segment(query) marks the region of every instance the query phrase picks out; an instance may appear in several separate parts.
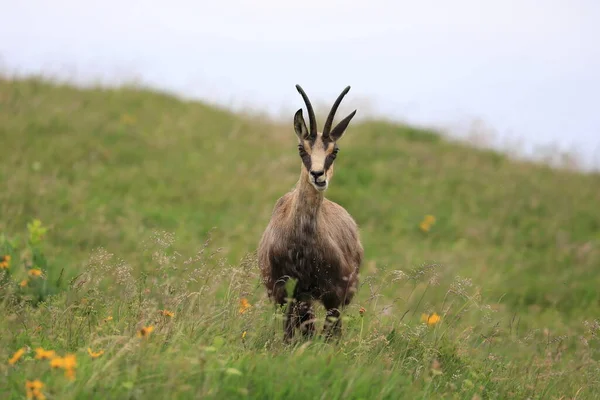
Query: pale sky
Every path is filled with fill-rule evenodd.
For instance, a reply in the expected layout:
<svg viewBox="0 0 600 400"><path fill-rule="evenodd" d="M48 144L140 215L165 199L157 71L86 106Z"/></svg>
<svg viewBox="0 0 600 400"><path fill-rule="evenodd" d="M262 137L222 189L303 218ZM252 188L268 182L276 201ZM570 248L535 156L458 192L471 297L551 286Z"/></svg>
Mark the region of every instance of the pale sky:
<svg viewBox="0 0 600 400"><path fill-rule="evenodd" d="M291 115L303 104L293 85L300 83L315 102L329 105L346 85L352 85L344 111L355 105L363 115L378 113L402 121L446 127L456 134L467 132L473 120L481 120L501 140L521 140L525 146L553 144L582 153L585 163L600 165L600 0L507 0L403 1L371 0L362 2L334 0L292 2L268 0L239 1L223 0L202 1L176 0L165 2L107 0L95 3L82 1L0 0L0 66L5 70L26 73L39 72L83 81L100 78L109 83L135 78L153 86L189 97L206 99L234 107L247 106L276 115Z"/></svg>

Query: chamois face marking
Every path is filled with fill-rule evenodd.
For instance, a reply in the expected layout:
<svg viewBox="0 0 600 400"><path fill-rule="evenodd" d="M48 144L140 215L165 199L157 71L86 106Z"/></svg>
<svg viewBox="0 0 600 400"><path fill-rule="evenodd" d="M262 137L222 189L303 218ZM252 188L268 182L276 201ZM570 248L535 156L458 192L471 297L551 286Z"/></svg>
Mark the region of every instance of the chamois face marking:
<svg viewBox="0 0 600 400"><path fill-rule="evenodd" d="M350 88L349 86L339 95L332 108L329 113L322 132L317 132L316 118L311 104L306 94L298 84L296 88L303 98L308 110L310 126L310 131L307 127L300 108L294 115L294 129L299 141L298 147L300 157L304 167L308 173L308 181L317 191L322 192L326 190L333 175L333 163L339 150L337 142L343 135L351 119L355 116L356 110L342 120L332 129L333 120L339 104Z"/></svg>
<svg viewBox="0 0 600 400"><path fill-rule="evenodd" d="M328 187L333 175L333 164L339 150L337 144L329 138L323 138L323 134L319 132L314 140L306 139L300 141L299 146L299 154L302 160L304 168L306 168L309 183L318 191L325 191Z"/></svg>

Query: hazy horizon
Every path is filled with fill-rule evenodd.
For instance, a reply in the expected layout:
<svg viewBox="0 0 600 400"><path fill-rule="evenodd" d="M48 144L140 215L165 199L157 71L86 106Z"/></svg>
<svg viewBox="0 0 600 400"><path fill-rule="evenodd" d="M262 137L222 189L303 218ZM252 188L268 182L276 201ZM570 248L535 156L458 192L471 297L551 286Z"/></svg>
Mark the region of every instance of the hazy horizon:
<svg viewBox="0 0 600 400"><path fill-rule="evenodd" d="M315 102L329 105L346 85L353 86L343 110L357 104L362 115L375 114L415 124L441 127L460 137L478 128L472 121L483 121L485 131L494 132L498 146L507 141L522 141L523 151L542 145L555 145L581 154L583 164L600 166L600 100L600 48L594 40L600 36L600 27L594 23L600 16L600 4L592 1L547 1L542 8L534 1L479 2L472 0L420 3L383 1L363 3L305 1L302 6L265 0L246 3L231 1L209 2L171 1L164 8L136 1L120 2L110 0L100 4L83 4L71 0L48 3L30 0L6 5L0 18L0 63L7 72L40 73L86 81L100 78L108 83L136 78L148 85L188 97L208 100L234 108L247 107L265 111L274 116L291 114L303 104L293 85L300 82Z"/></svg>

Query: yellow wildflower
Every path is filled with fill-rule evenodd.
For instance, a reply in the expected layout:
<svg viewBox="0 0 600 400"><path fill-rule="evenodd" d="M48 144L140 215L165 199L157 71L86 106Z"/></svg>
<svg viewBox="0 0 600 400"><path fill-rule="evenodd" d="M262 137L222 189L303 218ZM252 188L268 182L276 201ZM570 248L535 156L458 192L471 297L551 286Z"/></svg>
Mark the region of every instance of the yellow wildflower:
<svg viewBox="0 0 600 400"><path fill-rule="evenodd" d="M242 298L240 301L240 305L239 312L241 314L245 313L251 306L251 305L246 298Z"/></svg>
<svg viewBox="0 0 600 400"><path fill-rule="evenodd" d="M37 268L33 268L28 271L29 276L34 277L38 277L42 275L42 273L41 269Z"/></svg>
<svg viewBox="0 0 600 400"><path fill-rule="evenodd" d="M42 400L46 399L45 395L41 392L41 390L44 386L44 385L40 380L36 379L37 380L31 381L27 380L25 385L26 389L26 395L28 399L33 399Z"/></svg>
<svg viewBox="0 0 600 400"><path fill-rule="evenodd" d="M426 215L423 220L419 225L420 229L425 232L428 232L433 224L435 223L436 219L433 215Z"/></svg>
<svg viewBox="0 0 600 400"><path fill-rule="evenodd" d="M67 369L71 369L76 367L77 366L76 357L74 354L67 354L63 359L63 368Z"/></svg>
<svg viewBox="0 0 600 400"><path fill-rule="evenodd" d="M10 265L11 256L9 255L4 255L4 256L0 258L0 269L8 269Z"/></svg>
<svg viewBox="0 0 600 400"><path fill-rule="evenodd" d="M244 331L242 334L241 338L243 339L241 340L245 339L247 332L248 331Z"/></svg>
<svg viewBox="0 0 600 400"><path fill-rule="evenodd" d="M441 320L441 317L435 312L431 314L422 314L421 319L422 322L426 323L430 326L435 325Z"/></svg>
<svg viewBox="0 0 600 400"><path fill-rule="evenodd" d="M75 368L77 367L77 363L76 358L74 354L68 354L63 357L55 357L50 360L50 366L53 368L61 368L65 370L65 377L72 380L75 379Z"/></svg>
<svg viewBox="0 0 600 400"><path fill-rule="evenodd" d="M44 384L40 381L36 379L37 380L31 381L27 380L26 383L26 389L30 390L41 389L43 388Z"/></svg>
<svg viewBox="0 0 600 400"><path fill-rule="evenodd" d="M0 258L0 269L8 269L10 264L10 256L8 255L6 255Z"/></svg>
<svg viewBox="0 0 600 400"><path fill-rule="evenodd" d="M55 351L51 350L44 350L42 347L35 349L36 354L35 359L42 360L51 359L55 357L56 355Z"/></svg>
<svg viewBox="0 0 600 400"><path fill-rule="evenodd" d="M14 365L23 355L25 352L25 348L19 348L21 349L17 350L9 360L8 362L10 365Z"/></svg>
<svg viewBox="0 0 600 400"><path fill-rule="evenodd" d="M147 327L143 327L137 332L137 336L140 337L147 337L154 329L154 327L152 326L145 326Z"/></svg>
<svg viewBox="0 0 600 400"><path fill-rule="evenodd" d="M102 321L105 322L105 323L113 320L113 317L111 316L109 316Z"/></svg>
<svg viewBox="0 0 600 400"><path fill-rule="evenodd" d="M159 313L164 316L167 317L174 317L174 313L165 309L163 310L159 310Z"/></svg>
<svg viewBox="0 0 600 400"><path fill-rule="evenodd" d="M50 361L50 366L53 368L61 368L65 369L74 368L77 366L76 359L75 355L71 354L69 354L64 357L58 357L60 356L53 357Z"/></svg>
<svg viewBox="0 0 600 400"><path fill-rule="evenodd" d="M19 285L22 287L26 287L28 283L28 281L29 280L25 279L21 281Z"/></svg>
<svg viewBox="0 0 600 400"><path fill-rule="evenodd" d="M88 349L87 350L89 355L93 358L97 358L104 354L104 350L101 350L97 352L92 351L92 349L88 347Z"/></svg>
<svg viewBox="0 0 600 400"><path fill-rule="evenodd" d="M55 357L50 360L50 367L53 368L63 368L64 363L64 359L61 357Z"/></svg>

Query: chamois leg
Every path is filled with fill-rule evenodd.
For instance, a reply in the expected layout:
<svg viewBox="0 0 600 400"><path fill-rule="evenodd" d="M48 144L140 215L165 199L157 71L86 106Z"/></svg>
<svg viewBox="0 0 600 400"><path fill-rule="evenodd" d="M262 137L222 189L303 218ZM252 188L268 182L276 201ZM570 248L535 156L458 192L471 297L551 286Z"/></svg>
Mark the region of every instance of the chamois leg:
<svg viewBox="0 0 600 400"><path fill-rule="evenodd" d="M315 331L315 326L314 322L315 316L310 302L294 299L292 303L289 303L286 318L284 324L284 341L288 343L292 340L295 335L295 330L298 328L304 337L312 337Z"/></svg>
<svg viewBox="0 0 600 400"><path fill-rule="evenodd" d="M315 316L314 311L312 305L310 301L301 301L298 305L298 312L299 318L298 323L298 327L304 337L312 337L315 332L315 322L314 324Z"/></svg>
<svg viewBox="0 0 600 400"><path fill-rule="evenodd" d="M283 324L283 328L284 332L283 339L285 343L289 343L293 337L295 332L294 331L298 323L298 308L296 299L288 299L286 293L283 281L277 281L273 288L273 296L277 305L281 309L286 306L286 309Z"/></svg>
<svg viewBox="0 0 600 400"><path fill-rule="evenodd" d="M339 338L341 334L342 323L341 318L341 313L340 309L341 303L340 299L334 295L326 295L323 299L323 303L326 309L326 316L324 325L323 330L323 335L325 336L325 340L328 341L334 335Z"/></svg>
<svg viewBox="0 0 600 400"><path fill-rule="evenodd" d="M296 298L288 299L285 292L284 288L280 288L276 292L276 301L279 307L286 307L286 310L284 318L283 325L284 332L283 339L285 343L290 343L293 338L295 333L295 329L299 324L298 302Z"/></svg>
<svg viewBox="0 0 600 400"><path fill-rule="evenodd" d="M296 327L300 324L299 309L297 300L293 299L288 305L287 311L284 323L284 342L290 343L294 336Z"/></svg>

